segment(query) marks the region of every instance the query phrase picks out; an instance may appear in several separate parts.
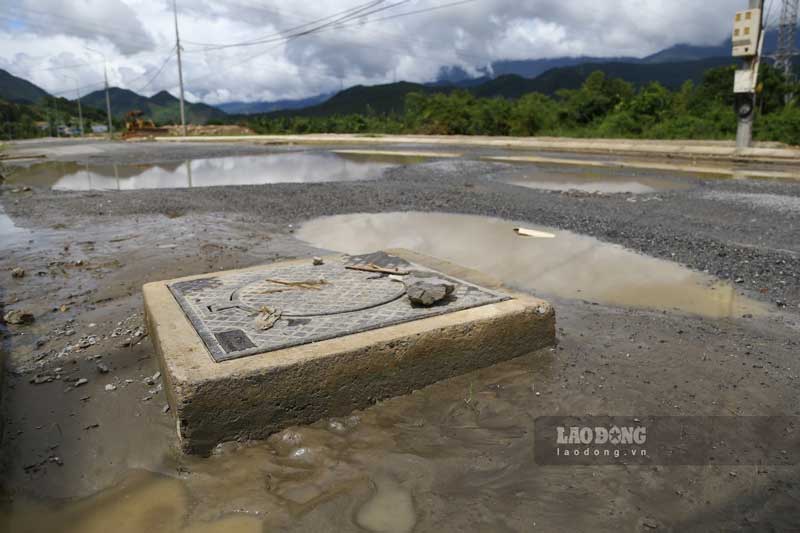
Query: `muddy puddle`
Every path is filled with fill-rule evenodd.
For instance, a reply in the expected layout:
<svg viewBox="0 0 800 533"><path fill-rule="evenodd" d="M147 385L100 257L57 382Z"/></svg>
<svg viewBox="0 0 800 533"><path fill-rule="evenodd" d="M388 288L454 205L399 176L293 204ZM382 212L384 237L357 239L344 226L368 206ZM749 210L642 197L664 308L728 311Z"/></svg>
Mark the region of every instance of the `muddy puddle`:
<svg viewBox="0 0 800 533"><path fill-rule="evenodd" d="M6 215L1 205L0 208L0 246L4 249L27 241L32 237L32 233L26 229L18 227L8 215Z"/></svg>
<svg viewBox="0 0 800 533"><path fill-rule="evenodd" d="M188 496L184 485L179 480L144 471L134 471L121 485L90 498L72 503L38 503L31 501L18 502L11 513L4 515L0 511L0 525L4 525L4 531L24 533L36 533L44 531L59 531L67 533L105 533L113 531L119 533L166 532L207 533L218 532L245 533L262 531L262 524L258 517L232 513L215 520L191 520L188 511Z"/></svg>
<svg viewBox="0 0 800 533"><path fill-rule="evenodd" d="M690 313L715 318L766 313L766 306L737 294L733 286L674 263L649 257L616 245L566 231L538 227L493 218L451 214L410 212L398 213L345 215L322 218L304 224L297 233L298 238L323 248L354 254L392 248L405 248L451 261L490 274L510 286L539 294L615 305ZM512 230L518 225L553 234L554 238L521 237Z"/></svg>
<svg viewBox="0 0 800 533"><path fill-rule="evenodd" d="M424 157L387 154L376 155L323 152L290 152L255 156L243 156L189 160L165 164L129 165L114 164L106 165L71 163L43 163L16 170L9 179L10 184L46 187L58 190L121 190L200 187L281 183L312 183L338 181L354 181L380 178L387 169L402 165L415 164L425 161Z"/></svg>
<svg viewBox="0 0 800 533"><path fill-rule="evenodd" d="M435 514L446 521L444 531L467 531L474 517L464 516L467 500L480 492L480 486L504 496L479 518L487 531L501 530L513 503L514 522L521 524L536 514L528 505L521 509L518 483L527 483L528 475L502 481L508 471L523 472L534 467L529 443L524 437L531 433L533 421L528 412L536 397L530 376L537 375L537 387L553 386L547 376L548 357L529 356L466 376L462 376L409 395L385 401L377 407L340 418L325 419L309 426L290 428L261 443L221 445L210 458L168 456L161 464L131 465L120 483L83 499L37 500L18 493L10 502L0 502L0 531L26 532L61 531L72 533L108 533L174 532L178 533L286 531L354 531L380 533L407 533ZM170 442L155 442L150 445L166 449Z"/></svg>
<svg viewBox="0 0 800 533"><path fill-rule="evenodd" d="M563 337L557 349L549 349L446 381L350 415L286 430L259 444L224 444L210 458L182 457L176 450L173 418L162 411L163 391L144 402L151 386L141 381L158 370L147 338L139 345L120 347L115 338L83 353L82 363L66 371L91 379L85 386L65 393L65 381L30 386L29 376L7 375L5 406L19 409L5 432L16 436L4 453L17 458L4 479L12 491L0 495L0 531L239 533L267 531L340 531L344 532L479 531L574 531L640 530L639 521L662 523L711 512L753 490L743 471L734 479L726 468L709 480L706 470L588 469L538 467L532 451L535 416L558 413L628 412L633 401L642 412L657 412L667 402L689 409L720 403L712 411L735 405L742 399L734 389L718 390L712 376L743 389L754 372L732 357L739 344L714 349L723 339L697 339L677 350L659 342L673 327L673 317L632 319L620 325L616 316L604 320L602 311L576 306L559 317ZM245 266L262 262L278 249L287 255L301 255L296 240L257 234L247 220L230 221L188 216L166 222L140 220L134 228L105 227L88 242L73 242L67 251L62 240L42 262L61 257L70 276L26 278L25 283L45 284L29 298L51 293L59 304L80 285L102 284L102 291L75 302L80 313L76 337L112 327L118 318L142 310L114 292L138 293L141 281ZM341 217L308 223L299 232L333 249L336 239L350 247L361 238L365 247L403 246L442 255L485 270L522 287L560 262L525 249L566 240L565 232L555 231L555 240L524 239L513 234L510 222L474 217L410 213L399 215ZM590 242L576 236L570 247L585 258L569 260L591 264ZM112 369L110 374L98 374L88 356L97 352ZM690 355L707 349L715 359L705 367ZM124 266L94 269L112 258L120 259ZM594 287L595 278L577 278L582 286ZM60 349L70 336L46 346ZM15 350L25 343L26 335L15 339ZM748 374L732 374L726 362ZM111 393L103 387L110 382L119 387ZM704 504L687 507L687 497ZM709 291L704 279L690 278ZM681 318L683 328L697 321ZM29 457L14 449L35 450ZM463 258L454 252L468 245ZM114 295L108 307L98 303Z"/></svg>
<svg viewBox="0 0 800 533"><path fill-rule="evenodd" d="M532 165L526 165L517 168L499 180L508 184L535 189L557 191L568 191L573 190L591 193L618 194L618 193L643 194L687 189L693 187L690 183L664 177L659 177L648 173L619 170L588 169L582 170L572 167L556 168L540 167Z"/></svg>

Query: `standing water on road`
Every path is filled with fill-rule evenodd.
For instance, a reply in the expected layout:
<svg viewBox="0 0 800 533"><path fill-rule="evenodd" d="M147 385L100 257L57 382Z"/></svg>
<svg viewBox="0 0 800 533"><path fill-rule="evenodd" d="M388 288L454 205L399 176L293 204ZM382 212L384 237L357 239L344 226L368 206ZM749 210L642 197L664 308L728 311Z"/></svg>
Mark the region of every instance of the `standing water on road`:
<svg viewBox="0 0 800 533"><path fill-rule="evenodd" d="M0 205L0 247L3 249L13 244L17 244L30 238L32 234L28 231L15 225L11 218L7 215L5 213Z"/></svg>
<svg viewBox="0 0 800 533"><path fill-rule="evenodd" d="M556 236L552 239L527 238L516 235L513 228L523 225L495 218L437 213L411 213L399 213L343 215L318 219L304 224L297 234L298 238L320 247L353 254L392 248L406 248L479 270L501 280L507 285L547 295L600 302L615 305L679 311L717 318L760 313L766 308L757 302L738 296L732 286L668 261L652 258L613 244L565 231L543 228Z"/></svg>
<svg viewBox="0 0 800 533"><path fill-rule="evenodd" d="M43 163L15 171L8 183L48 187L58 190L123 190L165 188L177 188L284 183L312 183L338 181L354 181L380 178L387 169L406 164L413 164L425 160L418 157L388 156L377 158L326 152L292 152L253 156L244 156L191 160L170 163L141 165L103 165L68 163Z"/></svg>
<svg viewBox="0 0 800 533"><path fill-rule="evenodd" d="M674 190L686 189L691 187L690 183L642 172L622 171L614 168L614 171L598 169L554 168L529 166L517 168L516 170L501 181L513 185L543 190L564 191L574 190L593 193L618 194L616 193L643 194Z"/></svg>

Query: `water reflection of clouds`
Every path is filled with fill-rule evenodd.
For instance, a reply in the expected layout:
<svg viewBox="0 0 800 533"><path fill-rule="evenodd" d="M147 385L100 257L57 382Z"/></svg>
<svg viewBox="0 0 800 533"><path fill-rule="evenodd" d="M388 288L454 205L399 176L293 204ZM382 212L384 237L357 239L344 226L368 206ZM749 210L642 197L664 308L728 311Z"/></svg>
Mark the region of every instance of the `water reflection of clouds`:
<svg viewBox="0 0 800 533"><path fill-rule="evenodd" d="M123 190L198 187L279 183L313 183L335 181L354 181L379 178L386 169L397 165L393 163L354 159L327 152L296 152L292 153L201 159L186 161L170 165L102 165L72 166L64 169L52 184L52 188L58 190ZM23 174L17 177L18 181L25 182L27 177ZM35 182L37 176L31 174L31 181Z"/></svg>
<svg viewBox="0 0 800 533"><path fill-rule="evenodd" d="M538 228L557 234L555 239L520 238L512 229L520 224L495 218L437 213L416 213L412 212L340 216L317 219L302 226L296 236L317 246L347 253L365 253L381 249L406 248L451 261L492 275L509 286L549 295L626 306L679 311L714 317L724 317L764 311L761 304L738 296L730 285L672 262L643 255L615 244L606 243L590 237L550 228Z"/></svg>
<svg viewBox="0 0 800 533"><path fill-rule="evenodd" d="M29 230L16 226L11 218L3 211L2 206L0 206L0 249L7 249L12 245L28 239L30 238L32 234Z"/></svg>
<svg viewBox="0 0 800 533"><path fill-rule="evenodd" d="M673 190L685 189L691 187L690 183L643 174L634 176L629 173L567 170L561 169L554 170L546 168L538 168L532 171L528 170L511 172L503 181L513 185L543 190L564 191L575 190L593 193L618 194L618 193L645 194Z"/></svg>

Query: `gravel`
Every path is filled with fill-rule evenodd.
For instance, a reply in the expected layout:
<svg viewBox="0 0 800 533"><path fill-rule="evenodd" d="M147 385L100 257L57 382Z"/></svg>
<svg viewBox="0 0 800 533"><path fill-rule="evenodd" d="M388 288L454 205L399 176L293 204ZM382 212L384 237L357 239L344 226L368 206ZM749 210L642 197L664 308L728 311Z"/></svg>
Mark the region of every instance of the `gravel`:
<svg viewBox="0 0 800 533"><path fill-rule="evenodd" d="M692 189L640 195L541 191L504 184L498 180L515 167L509 165L468 160L448 160L395 168L387 172L383 179L357 182L301 183L185 189L169 189L116 192L58 192L37 190L27 196L0 197L8 214L20 223L34 225L45 219L48 225L58 224L91 225L114 219L156 214L174 217L193 213L234 213L253 224L272 225L290 233L289 225L320 216L364 212L409 211L438 211L492 216L574 231L624 246L652 256L675 261L726 280L744 279L740 287L752 291L755 296L797 311L800 300L800 241L797 229L800 211L786 208L800 202L800 183L791 181L698 179L690 176L667 176L663 172L647 174L690 182ZM619 171L636 176L643 172Z"/></svg>
<svg viewBox="0 0 800 533"><path fill-rule="evenodd" d="M772 194L746 193L737 193L725 191L715 191L704 195L708 199L737 204L744 204L752 207L769 209L787 212L800 213L800 197Z"/></svg>

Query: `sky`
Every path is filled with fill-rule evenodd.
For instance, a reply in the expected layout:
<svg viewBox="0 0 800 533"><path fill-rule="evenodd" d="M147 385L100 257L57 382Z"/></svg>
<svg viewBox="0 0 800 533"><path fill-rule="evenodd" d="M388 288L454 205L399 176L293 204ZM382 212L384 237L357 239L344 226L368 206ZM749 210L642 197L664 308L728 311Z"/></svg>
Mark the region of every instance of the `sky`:
<svg viewBox="0 0 800 533"><path fill-rule="evenodd" d="M307 97L358 84L379 84L399 79L418 82L434 81L441 66L459 66L471 72L502 59L532 59L565 56L645 56L677 43L718 44L728 37L735 11L746 7L746 0L486 0L444 0L177 0L187 100L215 104L232 101L266 101ZM103 68L107 64L110 84L148 95L164 90L178 95L178 71L175 56L175 29L171 0L0 0L0 67L51 91L73 99L78 89L83 93L102 88ZM350 18L309 35L296 34L337 20L346 10L362 9ZM251 43L246 46L218 46Z"/></svg>

